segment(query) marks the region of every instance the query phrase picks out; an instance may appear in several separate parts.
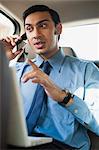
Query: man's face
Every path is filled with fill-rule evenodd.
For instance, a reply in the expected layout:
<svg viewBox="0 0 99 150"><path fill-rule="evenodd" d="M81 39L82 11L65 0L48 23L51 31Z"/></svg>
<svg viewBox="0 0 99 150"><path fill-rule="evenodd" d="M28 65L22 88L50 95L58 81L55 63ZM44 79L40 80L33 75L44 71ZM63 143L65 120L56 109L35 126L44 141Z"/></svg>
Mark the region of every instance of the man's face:
<svg viewBox="0 0 99 150"><path fill-rule="evenodd" d="M48 58L52 56L58 50L57 45L58 39L58 35L61 33L61 24L60 24L55 27L55 25L49 13L47 12L36 12L34 13L33 13L27 16L25 20L25 29L29 43L34 51L38 54L40 54L45 57ZM58 34L56 33L57 31L58 33ZM59 25L60 27L58 27Z"/></svg>

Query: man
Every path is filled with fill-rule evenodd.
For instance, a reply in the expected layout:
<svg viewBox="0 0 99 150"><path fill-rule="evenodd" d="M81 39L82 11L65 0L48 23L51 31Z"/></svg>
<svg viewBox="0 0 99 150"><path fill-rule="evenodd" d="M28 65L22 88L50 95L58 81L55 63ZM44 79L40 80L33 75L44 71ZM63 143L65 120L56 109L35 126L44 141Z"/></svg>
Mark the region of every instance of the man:
<svg viewBox="0 0 99 150"><path fill-rule="evenodd" d="M46 115L43 111L40 115L36 125L33 129L33 132L40 133L45 135L50 136L59 141L65 144L63 149L71 149L90 150L90 141L87 133L87 129L88 129L99 135L99 71L97 67L93 64L85 61L82 61L76 58L65 55L62 49L58 47L58 43L59 37L62 31L62 25L59 16L57 12L43 5L37 5L29 8L23 13L24 25L27 38L30 45L33 50L37 55L34 61L28 60L28 62L17 62L16 65L18 80L19 81L24 102L25 116L27 117L32 104L32 101L38 84L42 86L44 90L47 95L46 108L47 108ZM3 40L6 47L7 55L10 60L16 57L20 52L12 53L12 48L16 45L16 41L22 37L14 38L8 37L4 40ZM43 62L48 61L51 67L50 74L48 75L42 71ZM46 149L48 148L49 144L47 144ZM52 142L54 149L55 146Z"/></svg>

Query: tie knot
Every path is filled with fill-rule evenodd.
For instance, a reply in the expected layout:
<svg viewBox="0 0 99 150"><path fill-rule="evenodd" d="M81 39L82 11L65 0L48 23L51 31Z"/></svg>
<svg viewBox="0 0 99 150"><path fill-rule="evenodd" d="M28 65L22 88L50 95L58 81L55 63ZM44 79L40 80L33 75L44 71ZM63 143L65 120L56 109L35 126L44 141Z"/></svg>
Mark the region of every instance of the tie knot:
<svg viewBox="0 0 99 150"><path fill-rule="evenodd" d="M44 72L48 75L49 75L51 70L51 66L49 62L47 61L43 63L43 67L42 68Z"/></svg>

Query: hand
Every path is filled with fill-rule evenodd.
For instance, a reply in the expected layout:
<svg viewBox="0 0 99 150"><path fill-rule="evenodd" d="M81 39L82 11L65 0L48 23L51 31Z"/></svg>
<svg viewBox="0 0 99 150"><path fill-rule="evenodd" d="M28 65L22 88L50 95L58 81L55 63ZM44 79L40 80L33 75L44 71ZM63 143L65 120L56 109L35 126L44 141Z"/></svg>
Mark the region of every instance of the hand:
<svg viewBox="0 0 99 150"><path fill-rule="evenodd" d="M28 73L27 73L22 77L22 81L25 82L26 82L30 79L32 79L33 84L34 83L37 83L41 85L45 90L45 91L49 97L50 96L53 100L60 102L63 100L66 95L66 93L56 85L54 83L49 77L48 75L41 70L40 70L38 66L34 64L31 60L28 60L28 63L32 66L33 70Z"/></svg>
<svg viewBox="0 0 99 150"><path fill-rule="evenodd" d="M13 52L13 48L17 45L16 44L15 42L19 39L21 39L21 37L17 35L13 35L15 36L10 37L12 36L8 37L6 37L6 38L1 40L2 43L4 44L6 56L7 56L9 60L10 60L14 59L17 55L21 53L22 49L20 50L16 50L18 51Z"/></svg>

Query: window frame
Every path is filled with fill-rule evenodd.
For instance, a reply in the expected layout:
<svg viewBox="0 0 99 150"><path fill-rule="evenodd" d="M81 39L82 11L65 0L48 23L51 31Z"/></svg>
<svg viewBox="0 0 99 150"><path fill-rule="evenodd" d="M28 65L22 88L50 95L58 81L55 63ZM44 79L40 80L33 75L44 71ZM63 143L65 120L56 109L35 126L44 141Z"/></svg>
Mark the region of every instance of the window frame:
<svg viewBox="0 0 99 150"><path fill-rule="evenodd" d="M12 17L3 10L0 10L1 15L2 14L10 20L13 24L15 28L14 29L14 33L12 34L19 34L21 30L21 29L20 25L16 19Z"/></svg>

